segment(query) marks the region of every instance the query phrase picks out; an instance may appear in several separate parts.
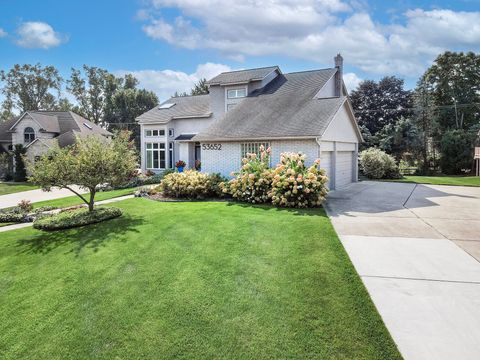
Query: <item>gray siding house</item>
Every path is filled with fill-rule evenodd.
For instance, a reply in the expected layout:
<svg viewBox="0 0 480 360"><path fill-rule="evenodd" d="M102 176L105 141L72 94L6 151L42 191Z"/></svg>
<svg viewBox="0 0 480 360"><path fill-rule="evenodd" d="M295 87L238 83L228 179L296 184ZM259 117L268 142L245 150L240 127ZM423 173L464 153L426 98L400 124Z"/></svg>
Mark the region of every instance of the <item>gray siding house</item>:
<svg viewBox="0 0 480 360"><path fill-rule="evenodd" d="M208 81L209 95L172 98L137 118L141 128L141 165L143 171L150 170L157 172L174 167L177 160L184 160L189 168L193 168L201 162L201 170L210 173L220 173L226 176L240 168L242 157L249 152L257 152L261 144L272 148L271 163L275 166L283 152L303 152L310 163L319 158L329 177L329 185L331 189L342 187L357 180L358 174L357 163L358 145L362 140L343 80L343 58L337 54L334 68L283 74L278 66L221 73Z"/></svg>

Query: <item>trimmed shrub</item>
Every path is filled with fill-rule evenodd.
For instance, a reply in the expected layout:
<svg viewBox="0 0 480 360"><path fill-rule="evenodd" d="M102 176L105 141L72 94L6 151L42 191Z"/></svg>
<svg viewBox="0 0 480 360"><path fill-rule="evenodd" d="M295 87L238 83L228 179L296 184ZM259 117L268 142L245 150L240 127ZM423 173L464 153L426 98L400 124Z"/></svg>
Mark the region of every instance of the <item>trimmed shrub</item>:
<svg viewBox="0 0 480 360"><path fill-rule="evenodd" d="M17 223L26 222L26 215L25 213L17 212L0 212L0 223Z"/></svg>
<svg viewBox="0 0 480 360"><path fill-rule="evenodd" d="M273 204L277 206L292 207L301 208L317 206L322 204L328 191L326 185L328 180L324 170L318 167L320 161L316 160L312 166L306 168L305 163L306 155L299 153L283 153L278 164L273 172L273 178L271 186L270 195Z"/></svg>
<svg viewBox="0 0 480 360"><path fill-rule="evenodd" d="M66 211L53 215L41 217L34 221L33 226L36 229L51 231L71 228L83 226L104 221L118 217L122 215L121 209L110 207L105 208L95 208L92 212L85 208L78 209L71 211Z"/></svg>
<svg viewBox="0 0 480 360"><path fill-rule="evenodd" d="M363 172L365 176L371 179L400 178L401 176L399 170L394 158L383 151L377 148L370 148L365 150L360 153L360 165Z"/></svg>
<svg viewBox="0 0 480 360"><path fill-rule="evenodd" d="M252 203L263 203L270 202L271 198L270 190L272 181L273 171L269 168L270 154L270 148L265 150L261 145L259 155L252 153L247 154L242 160L242 167L238 172L231 174L236 177L221 185L222 193L231 195L236 200Z"/></svg>
<svg viewBox="0 0 480 360"><path fill-rule="evenodd" d="M158 188L165 196L178 198L197 199L202 199L210 197L215 197L220 195L219 184L223 179L222 177L217 174L210 175L193 170L187 170L183 172L176 172L166 175L160 184Z"/></svg>

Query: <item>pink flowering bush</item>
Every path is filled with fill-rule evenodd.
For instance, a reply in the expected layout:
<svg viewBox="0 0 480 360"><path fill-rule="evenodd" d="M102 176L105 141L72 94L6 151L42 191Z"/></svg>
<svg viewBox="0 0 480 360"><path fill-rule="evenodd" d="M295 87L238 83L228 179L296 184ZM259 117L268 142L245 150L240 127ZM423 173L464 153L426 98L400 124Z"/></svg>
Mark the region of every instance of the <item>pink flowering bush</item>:
<svg viewBox="0 0 480 360"><path fill-rule="evenodd" d="M276 167L273 172L272 186L270 191L270 195L273 204L277 206L301 208L319 206L325 199L327 192L326 183L328 180L325 174L325 170L319 168L320 161L317 159L313 165L308 168L305 164L306 155L299 153L282 153L280 162Z"/></svg>
<svg viewBox="0 0 480 360"><path fill-rule="evenodd" d="M231 174L236 177L222 184L222 190L224 194L229 194L235 199L241 201L253 203L265 203L270 201L270 197L269 193L271 188L272 174L272 170L269 166L271 152L270 148L266 149L260 145L260 154L249 153L242 160L242 165L240 171Z"/></svg>

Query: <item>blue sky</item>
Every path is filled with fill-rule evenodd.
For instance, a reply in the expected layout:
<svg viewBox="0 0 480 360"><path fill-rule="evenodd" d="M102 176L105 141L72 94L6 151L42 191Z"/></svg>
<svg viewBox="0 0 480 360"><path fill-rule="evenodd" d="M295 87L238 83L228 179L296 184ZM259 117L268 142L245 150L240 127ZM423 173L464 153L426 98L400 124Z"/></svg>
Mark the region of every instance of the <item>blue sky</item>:
<svg viewBox="0 0 480 360"><path fill-rule="evenodd" d="M156 91L162 99L174 92L188 89L199 77L210 77L221 71L278 64L284 72L330 67L337 52L341 52L345 59L346 82L351 89L362 79L377 79L385 75L395 75L405 78L409 87L414 86L416 80L438 53L447 50L480 51L480 0L435 1L431 0L412 1L336 0L258 0L254 1L200 0L122 0L112 1L0 0L0 69L9 69L14 63L36 63L56 65L64 77L68 77L69 69L84 64L99 66L118 74L131 72L139 78L143 86Z"/></svg>

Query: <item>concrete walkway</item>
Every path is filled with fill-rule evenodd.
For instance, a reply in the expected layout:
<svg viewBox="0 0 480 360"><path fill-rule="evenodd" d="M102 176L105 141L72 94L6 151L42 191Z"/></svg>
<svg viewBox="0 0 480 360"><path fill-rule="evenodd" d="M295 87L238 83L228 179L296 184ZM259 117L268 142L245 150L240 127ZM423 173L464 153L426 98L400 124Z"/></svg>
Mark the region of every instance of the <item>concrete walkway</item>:
<svg viewBox="0 0 480 360"><path fill-rule="evenodd" d="M362 182L330 194L326 207L333 224L348 254L403 356L407 359L480 359L480 188L420 185L402 183Z"/></svg>
<svg viewBox="0 0 480 360"><path fill-rule="evenodd" d="M16 224L0 227L0 232L11 231L9 230L14 230L26 227L29 227L33 225L33 223L18 223L20 224ZM99 201L94 204L99 205L100 205L112 203L129 199L134 197L134 195L124 195L126 196L122 196L110 199Z"/></svg>
<svg viewBox="0 0 480 360"><path fill-rule="evenodd" d="M31 201L32 203L41 201L58 199L70 196L75 196L75 194L69 190L63 189L53 188L51 192L46 192L39 189L9 194L0 196L0 209L5 208L16 206L19 202L25 199ZM76 186L72 186L73 190L77 191L82 194L87 191L83 190Z"/></svg>

